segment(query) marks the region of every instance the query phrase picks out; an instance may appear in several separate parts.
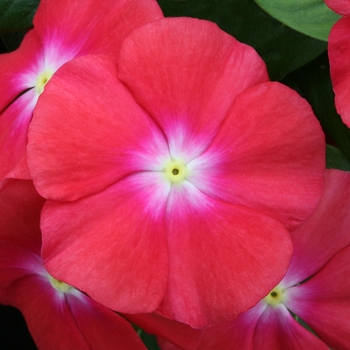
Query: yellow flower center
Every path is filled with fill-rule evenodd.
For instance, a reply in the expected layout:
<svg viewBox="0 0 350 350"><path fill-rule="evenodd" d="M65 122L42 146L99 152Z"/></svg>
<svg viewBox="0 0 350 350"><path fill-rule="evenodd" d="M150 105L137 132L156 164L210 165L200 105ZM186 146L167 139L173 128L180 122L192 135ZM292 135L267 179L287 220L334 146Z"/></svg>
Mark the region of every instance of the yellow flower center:
<svg viewBox="0 0 350 350"><path fill-rule="evenodd" d="M187 168L185 163L180 160L173 160L166 164L164 171L167 178L170 182L175 183L179 183L185 180L187 176L188 172Z"/></svg>
<svg viewBox="0 0 350 350"><path fill-rule="evenodd" d="M38 75L35 86L36 91L40 94L44 91L44 88L47 82L49 81L53 74L51 71L47 70L44 71Z"/></svg>
<svg viewBox="0 0 350 350"><path fill-rule="evenodd" d="M281 303L285 300L285 292L283 288L279 286L276 286L263 300L268 304L272 306L276 306Z"/></svg>
<svg viewBox="0 0 350 350"><path fill-rule="evenodd" d="M73 290L73 287L61 281L54 278L50 275L49 276L49 280L52 286L57 290L65 293L69 292Z"/></svg>

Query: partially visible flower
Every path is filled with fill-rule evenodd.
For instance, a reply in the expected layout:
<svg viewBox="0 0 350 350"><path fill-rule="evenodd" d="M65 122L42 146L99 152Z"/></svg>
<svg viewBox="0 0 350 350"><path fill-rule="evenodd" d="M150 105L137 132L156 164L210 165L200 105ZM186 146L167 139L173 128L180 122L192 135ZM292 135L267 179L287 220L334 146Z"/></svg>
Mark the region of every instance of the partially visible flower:
<svg viewBox="0 0 350 350"><path fill-rule="evenodd" d="M269 82L264 62L252 48L237 41L210 22L187 18L169 18L152 22L136 29L123 41L118 67L106 57L88 55L70 61L56 73L38 103L29 132L28 163L36 188L48 201L42 212L43 256L46 268L57 277L76 286L106 306L124 313L152 312L156 309L165 316L199 327L230 319L255 304L281 280L288 266L292 251L290 235L286 228L295 229L315 210L324 182L324 136L309 104L295 92L282 84Z"/></svg>
<svg viewBox="0 0 350 350"><path fill-rule="evenodd" d="M41 242L41 234L39 226L40 212L44 201L36 192L31 181L17 180L6 180L0 194L0 303L14 306L22 312L35 342L40 349L63 349L70 350L91 349L98 350L102 349L141 350L145 348L132 326L123 318L112 311L107 309L76 289L50 276L44 267L40 256Z"/></svg>
<svg viewBox="0 0 350 350"><path fill-rule="evenodd" d="M330 8L335 12L341 15L349 15L350 13L350 0L325 0L325 2L329 8Z"/></svg>
<svg viewBox="0 0 350 350"><path fill-rule="evenodd" d="M25 37L19 49L11 53L0 55L0 84L1 88L0 103L0 182L6 177L11 177L29 179L25 157L25 150L27 142L27 133L33 110L40 95L43 91L46 84L59 67L75 57L89 53L108 54L116 58L122 41L133 29L146 23L163 17L160 9L155 0L59 0L41 0L36 14L34 18L34 28Z"/></svg>
<svg viewBox="0 0 350 350"><path fill-rule="evenodd" d="M294 251L290 266L283 280L262 300L255 307L240 315L233 321L217 326L206 329L203 333L201 344L198 349L203 350L219 349L256 350L326 350L330 348L340 350L350 349L350 203L350 173L346 173L339 170L328 170L326 176L325 191L315 212L305 224L292 233ZM311 328L315 335L296 321L295 317L302 320ZM174 345L168 345L169 349L175 349Z"/></svg>
<svg viewBox="0 0 350 350"><path fill-rule="evenodd" d="M344 16L334 24L330 32L328 43L328 51L330 66L330 70L334 93L335 93L335 104L337 111L346 125L350 128L350 102L349 98L350 92L350 44L349 40L350 32L350 0L325 0L328 6L338 13Z"/></svg>

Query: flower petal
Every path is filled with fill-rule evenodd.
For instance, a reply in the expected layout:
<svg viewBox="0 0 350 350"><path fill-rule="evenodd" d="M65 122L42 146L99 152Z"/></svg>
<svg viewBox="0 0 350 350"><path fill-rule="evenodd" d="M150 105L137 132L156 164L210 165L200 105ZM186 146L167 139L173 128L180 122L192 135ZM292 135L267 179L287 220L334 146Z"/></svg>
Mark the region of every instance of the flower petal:
<svg viewBox="0 0 350 350"><path fill-rule="evenodd" d="M40 219L40 213L44 203L44 199L39 196L34 187L32 181L27 181L8 179L2 183L0 194L0 238L10 243L34 252L40 252L41 238L41 234L39 225Z"/></svg>
<svg viewBox="0 0 350 350"><path fill-rule="evenodd" d="M189 325L175 321L156 312L149 314L137 314L131 315L127 314L123 314L128 320L140 327L148 333L157 335L157 340L161 337L162 339L166 339L166 344L169 340L174 344L176 344L175 348L185 350L197 349L200 341L202 331L198 329L192 329Z"/></svg>
<svg viewBox="0 0 350 350"><path fill-rule="evenodd" d="M327 350L328 348L324 343L294 320L290 313L282 303L277 307L267 307L259 320L255 329L254 340L254 349L269 350L298 350L302 349L315 350Z"/></svg>
<svg viewBox="0 0 350 350"><path fill-rule="evenodd" d="M315 275L306 282L291 288L287 290L288 294L286 299L288 308L302 319L315 331L317 335L333 349L348 349L350 342L350 321L349 317L350 311L350 268L349 264L350 252L350 246L347 246L337 254Z"/></svg>
<svg viewBox="0 0 350 350"><path fill-rule="evenodd" d="M350 13L350 0L325 0L325 2L327 5L329 7L334 11L342 15L349 15Z"/></svg>
<svg viewBox="0 0 350 350"><path fill-rule="evenodd" d="M20 162L25 155L28 135L28 130L32 115L37 99L34 89L21 96L4 111L1 116L0 131L0 181L6 177Z"/></svg>
<svg viewBox="0 0 350 350"><path fill-rule="evenodd" d="M334 169L326 170L325 184L325 188L317 208L310 218L301 226L291 233L294 245L294 250L290 266L283 282L285 286L291 286L297 284L313 275L323 267L331 257L347 245L350 244L350 200L350 173Z"/></svg>
<svg viewBox="0 0 350 350"><path fill-rule="evenodd" d="M236 349L253 350L254 336L255 327L267 306L264 302L259 302L258 304L247 311L241 314L233 320L216 326L206 328L203 332L203 335L198 350L227 349Z"/></svg>
<svg viewBox="0 0 350 350"><path fill-rule="evenodd" d="M95 0L74 1L64 0L53 2L49 0L42 0L34 18L34 26L37 33L43 43L44 54L49 64L54 63L56 69L66 62L78 55L96 52L114 55L118 53L121 42L130 31L137 27L146 23L163 17L160 9L156 1L152 0L104 0L103 2Z"/></svg>
<svg viewBox="0 0 350 350"><path fill-rule="evenodd" d="M39 99L29 131L28 153L28 166L37 189L44 197L57 200L74 200L100 191L133 171L150 170L159 166L158 157L169 152L164 138L155 124L147 114L136 104L127 88L117 80L114 64L106 58L94 56L84 56L69 62L54 75L45 88L45 92Z"/></svg>
<svg viewBox="0 0 350 350"><path fill-rule="evenodd" d="M350 28L350 17L346 17L339 20L332 28L329 36L328 45L328 52L330 64L330 70L334 93L335 91L335 103L337 111L340 115L344 123L350 128L350 104L348 98L350 91L350 46L348 41ZM348 9L350 13L350 5Z"/></svg>
<svg viewBox="0 0 350 350"><path fill-rule="evenodd" d="M251 307L267 294L283 277L288 266L292 250L291 240L287 231L278 221L246 208L217 201L205 195L188 182L177 190L171 192L168 201L167 219L170 268L167 293L158 310L164 315L197 328L215 324L229 320Z"/></svg>
<svg viewBox="0 0 350 350"><path fill-rule="evenodd" d="M36 245L31 242L32 244L27 247L20 246L13 243L8 240L0 238L0 290L3 290L17 280L29 275L38 274L42 274L43 268L42 262L39 255L40 253L40 244Z"/></svg>
<svg viewBox="0 0 350 350"><path fill-rule="evenodd" d="M48 202L44 207L42 214L43 247L42 254L46 268L52 276L80 289L102 304L117 311L129 313L152 312L157 307L164 295L168 276L168 256L164 226L164 207L168 189L161 186L156 190L156 183L160 182L150 171L126 178L96 195L72 202Z"/></svg>
<svg viewBox="0 0 350 350"><path fill-rule="evenodd" d="M42 64L41 49L41 44L34 30L30 30L25 36L20 46L16 51L6 54L0 54L0 84L1 88L0 103L0 110L2 114L5 108L21 93L25 90L34 87L36 80L36 75Z"/></svg>
<svg viewBox="0 0 350 350"><path fill-rule="evenodd" d="M189 180L208 195L252 208L277 219L290 229L297 227L309 217L315 208L323 187L325 163L325 144L323 132L308 103L292 90L281 84L267 82L248 89L238 96L219 132L208 150L188 165L194 170Z"/></svg>
<svg viewBox="0 0 350 350"><path fill-rule="evenodd" d="M187 153L195 146L192 157L208 145L236 96L247 87L268 80L267 72L263 61L251 47L240 43L230 36L222 31L213 23L190 18L167 18L146 25L135 30L123 43L120 54L119 67L119 77L130 88L136 99L155 119L167 135L172 153L178 153L182 150ZM186 134L173 138L174 129L177 133L179 128ZM178 154L172 154L174 158Z"/></svg>
<svg viewBox="0 0 350 350"><path fill-rule="evenodd" d="M4 294L0 296L1 298L0 302L6 305L11 305L21 310L23 314L30 332L38 348L43 349L49 349L53 347L61 349L78 349L87 350L91 349L76 324L68 305L65 300L63 293L57 291L50 285L49 281L41 276L31 275L18 280L11 285Z"/></svg>
<svg viewBox="0 0 350 350"><path fill-rule="evenodd" d="M78 297L74 295L68 294L65 297L77 326L89 345L89 349L96 349L113 350L117 349L130 350L139 350L146 349L136 332L132 327L130 323L116 313L104 307L93 300L82 294Z"/></svg>

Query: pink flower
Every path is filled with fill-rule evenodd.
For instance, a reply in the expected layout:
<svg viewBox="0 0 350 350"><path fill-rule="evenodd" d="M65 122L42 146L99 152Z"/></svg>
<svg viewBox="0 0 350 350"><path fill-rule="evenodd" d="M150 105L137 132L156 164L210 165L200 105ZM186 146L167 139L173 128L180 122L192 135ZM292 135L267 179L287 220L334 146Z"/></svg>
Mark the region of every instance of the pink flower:
<svg viewBox="0 0 350 350"><path fill-rule="evenodd" d="M283 350L290 349L326 350L330 348L342 350L350 349L350 243L350 174L339 170L329 170L326 174L325 191L315 212L306 223L292 233L294 251L290 266L285 276L279 284L262 300L257 305L234 320L219 326L211 327L204 331L199 349L204 350L224 348L235 349ZM293 315L305 322L316 334L316 336L295 320Z"/></svg>
<svg viewBox="0 0 350 350"><path fill-rule="evenodd" d="M11 177L29 179L25 156L28 126L31 120L34 107L47 82L60 66L73 58L90 53L112 54L115 58L123 39L136 27L153 20L162 18L162 13L155 0L106 0L102 1L92 0L80 0L76 1L66 0L42 0L34 19L34 28L25 37L19 49L12 53L0 55L0 83L1 87L0 106L1 119L0 128L0 181L7 177Z"/></svg>
<svg viewBox="0 0 350 350"><path fill-rule="evenodd" d="M350 128L350 105L348 96L350 92L350 45L349 43L350 25L350 1L335 1L327 0L326 4L336 12L345 16L336 22L333 26L330 33L328 41L328 52L330 64L330 70L334 93L335 93L335 103L337 111L346 125Z"/></svg>
<svg viewBox="0 0 350 350"><path fill-rule="evenodd" d="M239 42L209 22L186 18L160 20L136 29L122 44L118 69L107 58L91 56L80 57L61 68L48 85L37 106L29 134L28 163L36 188L48 201L42 212L43 256L46 267L54 276L78 287L106 306L124 313L138 313L151 312L155 309L168 317L199 327L229 319L248 309L270 291L285 274L292 251L290 236L285 227L292 229L301 224L314 210L323 186L325 137L307 102L286 86L269 82L264 63L252 48Z"/></svg>
<svg viewBox="0 0 350 350"><path fill-rule="evenodd" d="M41 349L131 349L146 349L130 324L117 314L107 309L76 289L50 276L44 267L40 256L41 242L41 235L39 226L40 212L44 201L36 192L31 181L11 180L5 183L0 194L0 303L14 306L21 310L36 344Z"/></svg>

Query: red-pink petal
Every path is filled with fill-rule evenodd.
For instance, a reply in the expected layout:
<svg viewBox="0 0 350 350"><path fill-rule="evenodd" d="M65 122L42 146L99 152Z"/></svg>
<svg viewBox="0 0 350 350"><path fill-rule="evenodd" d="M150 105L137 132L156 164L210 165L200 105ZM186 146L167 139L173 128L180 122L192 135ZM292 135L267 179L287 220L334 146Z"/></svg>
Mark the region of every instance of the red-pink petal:
<svg viewBox="0 0 350 350"><path fill-rule="evenodd" d="M267 306L264 302L259 302L256 306L241 314L233 320L216 326L206 328L203 333L200 345L198 350L226 349L249 350L253 350L254 336L255 327Z"/></svg>
<svg viewBox="0 0 350 350"><path fill-rule="evenodd" d="M324 267L321 271L304 283L288 289L288 294L286 300L286 304L291 311L295 313L311 327L321 339L327 343L332 349L348 349L350 346L350 321L349 317L350 311L350 267L349 263L350 255L350 246L347 246L332 258Z"/></svg>
<svg viewBox="0 0 350 350"><path fill-rule="evenodd" d="M164 295L168 276L168 256L164 226L164 207L167 193L166 189L159 188L159 201L156 202L155 186L151 177L146 173L127 178L108 188L99 194L72 202L48 202L44 207L42 214L43 249L42 254L45 265L52 276L82 290L102 304L117 311L129 313L151 312L157 307Z"/></svg>
<svg viewBox="0 0 350 350"><path fill-rule="evenodd" d="M42 62L41 53L41 44L34 30L30 30L23 40L20 47L16 51L6 54L0 54L0 84L1 88L0 103L0 112L3 113L4 109L21 93L25 90L34 86L36 81L35 75Z"/></svg>
<svg viewBox="0 0 350 350"><path fill-rule="evenodd" d="M350 93L350 46L349 42L350 24L350 17L344 17L337 22L332 28L329 36L328 47L328 52L330 64L330 69L333 87L335 94L335 102L336 108L342 119L345 124L350 128L350 105L348 97Z"/></svg>
<svg viewBox="0 0 350 350"><path fill-rule="evenodd" d="M194 160L191 166L196 169L189 179L192 183L211 196L249 207L279 220L290 229L297 227L309 217L315 208L323 187L325 162L325 144L323 132L309 104L294 91L281 84L267 82L246 90L238 96L219 132L207 152Z"/></svg>
<svg viewBox="0 0 350 350"><path fill-rule="evenodd" d="M93 300L82 294L78 298L76 295L66 294L65 297L73 317L81 333L82 333L88 344L90 349L94 349L113 350L117 349L128 350L139 350L146 349L136 332L133 328L130 323L116 313L104 307Z"/></svg>
<svg viewBox="0 0 350 350"><path fill-rule="evenodd" d="M63 64L75 56L94 52L105 53L116 55L123 39L135 28L149 22L163 17L161 10L155 0L106 0L102 1L92 0L78 1L62 0L53 2L49 0L42 0L34 19L34 25L35 29L42 41L45 54L49 59Z"/></svg>
<svg viewBox="0 0 350 350"><path fill-rule="evenodd" d="M117 80L114 64L106 58L94 56L84 56L69 62L54 75L45 88L45 92L39 99L29 131L29 137L27 157L29 169L37 189L45 198L72 200L98 192L132 172L142 170L150 170L156 166L159 148L167 152L165 140L159 129L143 109L136 104L127 88ZM140 156L135 155L138 151Z"/></svg>
<svg viewBox="0 0 350 350"><path fill-rule="evenodd" d="M267 294L283 277L288 266L292 250L289 234L279 222L247 208L214 200L188 184L188 186L183 185L180 189L172 191L168 199L168 215L167 219L170 268L167 292L159 309L162 314L196 328L215 324L229 320L251 307Z"/></svg>
<svg viewBox="0 0 350 350"><path fill-rule="evenodd" d="M253 350L257 349L262 350L298 350L302 349L319 350L328 350L327 346L293 319L288 310L281 303L277 308L268 306L265 302L261 301L253 308L241 314L235 319L229 322L214 327L210 327L204 330L200 346L198 350L224 349L241 350Z"/></svg>
<svg viewBox="0 0 350 350"><path fill-rule="evenodd" d="M156 312L149 314L136 314L132 315L128 314L123 314L128 320L140 327L148 333L157 335L157 341L160 337L167 340L165 342L167 345L170 340L176 349L186 350L197 349L202 333L201 329L192 329L189 325L175 321ZM166 350L162 347L163 350Z"/></svg>
<svg viewBox="0 0 350 350"><path fill-rule="evenodd" d="M1 295L1 302L6 305L11 305L21 310L27 323L28 328L38 348L43 349L50 349L54 348L67 349L81 349L87 350L91 349L78 327L63 294L54 289L50 284L47 278L36 275L30 275L18 280L8 287L5 294Z"/></svg>
<svg viewBox="0 0 350 350"><path fill-rule="evenodd" d="M40 253L40 244L35 245L33 242L29 242L28 247L24 247L26 240L25 234L23 239L22 246L17 244L12 243L9 239L0 238L0 289L3 289L7 287L17 280L29 275L38 274L42 274L43 270L42 262L39 255Z"/></svg>
<svg viewBox="0 0 350 350"><path fill-rule="evenodd" d="M325 184L325 188L317 208L310 218L301 226L291 233L294 245L294 250L290 266L284 280L284 284L289 286L297 284L313 275L322 268L333 255L350 243L350 200L350 173L339 170L332 169L326 171Z"/></svg>
<svg viewBox="0 0 350 350"><path fill-rule="evenodd" d="M40 214L42 207L44 203L44 199L39 196L34 187L32 181L27 181L8 179L2 183L0 194L0 238L10 243L25 249L35 252L39 252L41 243L41 234L39 226Z"/></svg>
<svg viewBox="0 0 350 350"><path fill-rule="evenodd" d="M349 15L350 13L350 0L325 0L325 2L327 5L329 7L334 11L342 15Z"/></svg>
<svg viewBox="0 0 350 350"><path fill-rule="evenodd" d="M20 162L25 155L27 142L28 129L32 116L33 110L35 106L37 98L35 90L32 89L20 97L7 108L1 115L0 132L0 181L8 175Z"/></svg>
<svg viewBox="0 0 350 350"><path fill-rule="evenodd" d="M135 30L123 43L120 54L119 67L119 77L130 88L136 99L157 121L169 139L170 149L184 149L186 153L196 144L196 150L192 156L208 145L236 96L249 86L268 80L266 69L262 60L252 48L237 41L232 37L222 31L213 23L190 18L167 18L146 25ZM184 133L183 137L172 140L172 135L177 128L182 129Z"/></svg>
<svg viewBox="0 0 350 350"><path fill-rule="evenodd" d="M279 304L279 307L267 307L256 325L254 332L254 344L253 349L266 350L298 350L302 349L315 350L326 350L329 348L314 335L297 322L296 322L283 304Z"/></svg>

